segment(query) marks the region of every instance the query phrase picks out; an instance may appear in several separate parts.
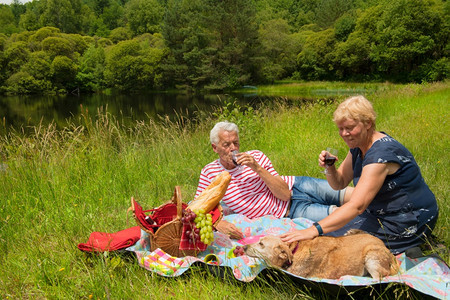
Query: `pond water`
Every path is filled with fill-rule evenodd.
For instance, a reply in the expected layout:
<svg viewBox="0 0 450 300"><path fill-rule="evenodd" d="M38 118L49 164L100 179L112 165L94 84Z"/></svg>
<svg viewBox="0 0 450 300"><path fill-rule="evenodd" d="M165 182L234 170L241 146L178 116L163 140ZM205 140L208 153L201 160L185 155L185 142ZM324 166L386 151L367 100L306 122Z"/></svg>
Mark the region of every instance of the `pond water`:
<svg viewBox="0 0 450 300"><path fill-rule="evenodd" d="M98 94L54 96L0 96L0 134L5 134L11 130L15 130L27 132L31 127L41 124L45 126L52 122L59 128L65 127L68 123L77 124L82 112L86 110L94 120L99 111L106 111L125 124L143 120L153 119L157 121L166 116L174 120L180 115L187 117L191 117L199 111L210 112L216 107L224 105L226 101L235 101L241 105L253 105L261 99L255 95L187 95L171 93L152 93L150 94L128 95L121 94L113 95Z"/></svg>
<svg viewBox="0 0 450 300"><path fill-rule="evenodd" d="M295 105L300 105L305 101L314 101L314 99L331 100L338 95L342 95L342 91L327 92L326 95L319 90L315 90L315 95L307 94L295 97L282 95L272 96L259 96L254 89L250 88L248 93L220 95L216 94L190 95L175 93L117 94L98 94L51 96L0 96L0 134L4 135L13 130L26 133L32 130L34 126L42 125L46 126L53 122L57 128L61 129L70 124L78 125L82 112L87 110L88 114L95 120L99 110L104 114L105 110L123 124L132 124L142 120L146 121L150 118L157 121L166 116L175 121L181 115L189 118L200 112L212 112L215 108L224 106L226 102L235 102L242 106L255 106L262 103L268 103L281 98ZM345 89L345 93L355 93Z"/></svg>

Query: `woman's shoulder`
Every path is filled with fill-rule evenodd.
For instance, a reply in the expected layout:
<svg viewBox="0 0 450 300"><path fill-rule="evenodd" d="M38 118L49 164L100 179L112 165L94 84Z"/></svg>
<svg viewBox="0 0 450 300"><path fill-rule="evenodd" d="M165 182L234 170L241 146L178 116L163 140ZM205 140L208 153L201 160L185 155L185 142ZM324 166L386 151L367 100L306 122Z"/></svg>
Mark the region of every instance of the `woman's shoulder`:
<svg viewBox="0 0 450 300"><path fill-rule="evenodd" d="M376 140L373 144L371 148L371 149L375 150L382 151L390 149L392 150L397 149L400 151L405 151L409 152L406 147L401 144L401 143L391 136L383 132L380 132L384 135L383 136Z"/></svg>
<svg viewBox="0 0 450 300"><path fill-rule="evenodd" d="M369 150L366 155L366 159L371 161L380 163L406 161L413 159L413 157L411 153L408 149L395 139L387 134L385 135L373 143L372 147Z"/></svg>

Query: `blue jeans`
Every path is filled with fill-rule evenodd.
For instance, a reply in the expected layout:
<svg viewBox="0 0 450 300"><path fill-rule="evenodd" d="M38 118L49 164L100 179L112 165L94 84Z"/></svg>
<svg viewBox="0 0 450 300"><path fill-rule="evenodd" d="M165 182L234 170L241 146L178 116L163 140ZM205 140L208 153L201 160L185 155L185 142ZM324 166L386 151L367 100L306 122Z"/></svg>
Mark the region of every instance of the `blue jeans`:
<svg viewBox="0 0 450 300"><path fill-rule="evenodd" d="M326 180L311 177L301 176L296 176L292 190L291 203L288 217L291 219L301 217L309 219L313 221L319 221L328 216L332 205L340 206L340 195L341 191L332 189Z"/></svg>

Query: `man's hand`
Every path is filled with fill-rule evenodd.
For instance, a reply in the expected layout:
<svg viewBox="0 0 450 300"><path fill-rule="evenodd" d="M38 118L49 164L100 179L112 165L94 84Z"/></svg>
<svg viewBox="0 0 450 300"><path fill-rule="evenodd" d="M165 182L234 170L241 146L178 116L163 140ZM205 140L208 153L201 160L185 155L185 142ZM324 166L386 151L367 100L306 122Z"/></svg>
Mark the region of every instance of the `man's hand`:
<svg viewBox="0 0 450 300"><path fill-rule="evenodd" d="M238 240L243 238L244 236L240 229L239 229L233 224L227 221L223 220L221 220L215 227L217 230L218 231L227 235L231 238L233 239L237 239Z"/></svg>
<svg viewBox="0 0 450 300"><path fill-rule="evenodd" d="M245 165L252 169L256 173L257 173L267 186L274 196L283 201L289 201L291 197L291 192L287 183L279 176L275 176L270 173L257 162L254 157L247 153L243 152L237 154L237 164Z"/></svg>

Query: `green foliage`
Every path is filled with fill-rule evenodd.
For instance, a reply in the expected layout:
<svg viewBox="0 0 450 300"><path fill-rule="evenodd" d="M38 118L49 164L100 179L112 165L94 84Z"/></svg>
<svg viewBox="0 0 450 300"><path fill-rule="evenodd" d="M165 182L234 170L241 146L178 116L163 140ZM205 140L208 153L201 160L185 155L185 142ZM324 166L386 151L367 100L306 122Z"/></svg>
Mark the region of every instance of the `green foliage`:
<svg viewBox="0 0 450 300"><path fill-rule="evenodd" d="M30 52L25 42L19 41L21 42L14 42L8 45L4 52L5 61L6 63L6 67L4 71L7 77L14 72L19 69L22 65L26 63L30 54Z"/></svg>
<svg viewBox="0 0 450 300"><path fill-rule="evenodd" d="M61 31L57 28L53 27L43 27L31 34L28 40L29 43L31 48L37 50L41 50L42 48L42 41L48 37L52 37L59 36Z"/></svg>
<svg viewBox="0 0 450 300"><path fill-rule="evenodd" d="M130 31L126 28L122 27L117 27L110 32L109 39L114 43L119 43L117 42L124 41L130 39L132 35Z"/></svg>
<svg viewBox="0 0 450 300"><path fill-rule="evenodd" d="M249 84L256 85L281 79L369 81L420 82L448 79L448 66L450 26L448 0L403 0L397 1L349 0L257 0L78 0L37 0L22 4L16 1L9 5L0 5L0 32L6 34L0 72L0 89L6 78L19 71L26 62L27 53L38 51L48 52L52 58L61 55L71 58L76 64L89 46L95 43L103 48L141 36L162 34L161 45L153 47L164 51L150 51L147 58L141 53L136 61L123 64L131 66L144 62L146 70L141 77L141 82L132 88L178 88L190 91L225 91ZM122 86L116 82L123 74L111 74L112 70L124 70L103 65L110 72L107 79L101 78L90 86L99 87L98 82L105 82L100 86L130 89L130 83ZM17 41L26 43L25 58L10 62L6 50ZM87 88L87 80L93 78L85 73L78 76ZM140 71L138 67L131 77L135 78Z"/></svg>
<svg viewBox="0 0 450 300"><path fill-rule="evenodd" d="M311 80L325 79L329 76L329 72L332 67L332 58L330 54L333 50L335 48L336 40L333 29L328 29L323 31L311 33L307 36L305 43L302 50L298 55L297 60L300 75L302 79Z"/></svg>
<svg viewBox="0 0 450 300"><path fill-rule="evenodd" d="M82 5L81 0L60 0L56 1L52 0L40 0L39 3L41 6L42 12L39 17L39 21L41 26L51 26L59 28L64 32L69 33L75 33L79 31L81 26L80 18L77 16L81 15L81 9Z"/></svg>
<svg viewBox="0 0 450 300"><path fill-rule="evenodd" d="M70 90L75 87L75 79L77 71L77 65L69 57L61 55L57 55L53 60L51 64L51 72L53 81L59 89L63 89Z"/></svg>
<svg viewBox="0 0 450 300"><path fill-rule="evenodd" d="M72 56L73 52L74 52L71 43L66 39L62 37L46 37L42 42L42 49L45 51L53 58L59 55L68 56Z"/></svg>
<svg viewBox="0 0 450 300"><path fill-rule="evenodd" d="M45 80L40 80L35 78L31 75L25 71L20 71L15 73L6 80L6 93L13 94L30 94L43 93L47 93L52 91L52 83L44 79Z"/></svg>
<svg viewBox="0 0 450 300"><path fill-rule="evenodd" d="M130 28L134 35L140 35L146 33L152 33L160 32L160 27L162 20L164 9L157 0L130 0L126 6L126 15L128 22Z"/></svg>
<svg viewBox="0 0 450 300"><path fill-rule="evenodd" d="M218 2L205 0L189 1L174 1L168 1L169 12L164 20L163 34L172 55L163 68L168 76L173 76L179 83L194 89L204 88L212 90L219 90L231 86L242 85L257 80L260 75L260 65L259 42L257 38L257 25L254 21L255 11L251 1L230 1ZM166 66L170 61L170 67Z"/></svg>
<svg viewBox="0 0 450 300"><path fill-rule="evenodd" d="M10 34L16 32L18 32L18 28L15 24L15 18L13 12L11 8L7 6L0 6L0 33Z"/></svg>
<svg viewBox="0 0 450 300"><path fill-rule="evenodd" d="M111 30L112 30L119 27L124 25L124 8L120 4L115 1L110 1L111 5L105 8L100 16L104 23L110 31Z"/></svg>
<svg viewBox="0 0 450 300"><path fill-rule="evenodd" d="M262 49L262 54L265 58L264 65L262 70L264 78L270 82L288 77L295 71L296 61L296 57L301 48L301 45L303 41L298 39L298 34L291 34L291 26L283 19L274 19L266 22L261 25L259 31L259 37Z"/></svg>
<svg viewBox="0 0 450 300"><path fill-rule="evenodd" d="M262 117L262 113L260 110L256 110L250 106L242 106L232 99L228 99L223 101L223 105L218 108L212 115L219 121L227 121L232 122L238 125L241 136L254 136L261 132L262 128L259 126L258 121Z"/></svg>
<svg viewBox="0 0 450 300"><path fill-rule="evenodd" d="M158 74L157 66L164 55L163 49L156 48L151 45L152 41L147 40L141 41L134 39L135 40L123 41L109 48L106 53L106 66L104 74L106 81L119 90L136 90L151 89L155 83L155 78Z"/></svg>
<svg viewBox="0 0 450 300"><path fill-rule="evenodd" d="M91 45L84 53L80 58L79 63L79 68L78 72L76 76L77 85L83 90L90 91L99 91L105 87L104 73L105 57L105 53L103 48L93 45Z"/></svg>
<svg viewBox="0 0 450 300"><path fill-rule="evenodd" d="M35 79L39 79L44 80L50 78L51 74L51 63L52 61L50 56L46 52L42 51L37 51L30 54L28 61L21 67L21 71L23 71L29 74L35 78Z"/></svg>
<svg viewBox="0 0 450 300"><path fill-rule="evenodd" d="M356 17L352 15L346 14L345 14L337 20L334 24L335 32L336 39L339 41L345 41L349 35L349 34L353 32L356 25Z"/></svg>
<svg viewBox="0 0 450 300"><path fill-rule="evenodd" d="M353 1L345 0L319 0L315 9L315 20L318 26L324 29L329 27L333 25L340 17L353 8Z"/></svg>

